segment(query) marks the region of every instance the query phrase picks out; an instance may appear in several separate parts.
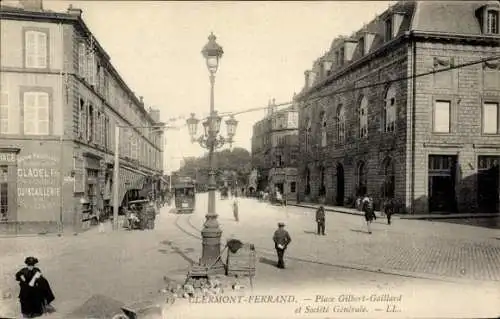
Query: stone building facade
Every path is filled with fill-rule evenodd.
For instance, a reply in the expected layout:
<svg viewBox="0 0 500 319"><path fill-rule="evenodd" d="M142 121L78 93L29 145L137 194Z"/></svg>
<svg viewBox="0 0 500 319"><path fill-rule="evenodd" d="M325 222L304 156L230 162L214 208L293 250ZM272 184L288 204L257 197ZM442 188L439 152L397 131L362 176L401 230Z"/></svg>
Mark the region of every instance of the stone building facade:
<svg viewBox="0 0 500 319"><path fill-rule="evenodd" d="M387 199L395 199L400 210L411 213L448 212L498 212L500 145L499 107L500 95L500 40L498 22L499 3L495 2L404 1L397 3L349 37L341 37L334 40L329 51L315 62L312 69L306 72L306 86L295 99L300 105L299 138L301 158L299 169L299 199L309 201L321 201L342 206L351 206L357 196L368 194L374 197L378 206Z"/></svg>
<svg viewBox="0 0 500 319"><path fill-rule="evenodd" d="M294 104L278 111L274 101L270 103L267 116L263 119L255 124L253 129L252 144L252 157L253 167L259 172L258 177L258 183L257 191L264 190L272 191L278 190L288 198L295 200L297 196L297 180L298 146L298 107Z"/></svg>
<svg viewBox="0 0 500 319"><path fill-rule="evenodd" d="M115 129L120 126L119 146L120 162L119 198L120 204L128 190L144 191L144 186L161 185L158 181L162 173L163 153L161 132L146 128L160 124L159 110L146 110L142 98L137 98L112 65L109 57L81 18L82 11L71 7L64 13L44 11L41 1L25 1L16 6L3 6L0 12L1 34L1 74L0 151L1 217L0 228L2 232L17 233L82 231L87 228L92 217L111 211L113 182L113 158L115 151Z"/></svg>

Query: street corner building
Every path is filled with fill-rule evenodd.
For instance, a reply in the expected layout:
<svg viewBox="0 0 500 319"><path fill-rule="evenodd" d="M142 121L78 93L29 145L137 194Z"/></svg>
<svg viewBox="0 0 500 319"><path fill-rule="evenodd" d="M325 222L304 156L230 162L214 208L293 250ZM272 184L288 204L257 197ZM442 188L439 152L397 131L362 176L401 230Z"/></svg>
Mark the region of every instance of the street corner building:
<svg viewBox="0 0 500 319"><path fill-rule="evenodd" d="M266 116L253 125L252 144L252 164L256 173L256 191L274 191L279 190L287 200L296 200L297 196L297 168L299 151L298 142L298 125L299 111L298 106L294 103L287 105L283 108L279 109L274 100L269 102Z"/></svg>
<svg viewBox="0 0 500 319"><path fill-rule="evenodd" d="M322 201L341 206L353 206L356 197L366 194L372 195L378 207L389 199L396 204L399 212L426 214L432 212L467 213L475 212L498 213L499 189L500 136L499 126L500 70L499 1L405 1L396 3L352 35L334 39L328 52L315 61L312 69L305 72L305 86L295 99L300 106L299 125L300 162L298 171L299 179L299 199L305 201Z"/></svg>
<svg viewBox="0 0 500 319"><path fill-rule="evenodd" d="M82 10L70 7L67 12L59 13L44 10L41 1L23 1L16 5L2 7L0 13L1 37L0 172L0 234L67 232L79 232L88 229L94 220L106 218L111 210L111 192L114 182L119 183L119 203L130 193L138 195L161 184L163 153L162 132L151 130L151 126L161 124L159 111L154 109L146 110L142 97L137 98L112 65L109 57L82 20ZM120 158L119 181L113 181L113 162L116 127L123 128L119 135L119 150Z"/></svg>

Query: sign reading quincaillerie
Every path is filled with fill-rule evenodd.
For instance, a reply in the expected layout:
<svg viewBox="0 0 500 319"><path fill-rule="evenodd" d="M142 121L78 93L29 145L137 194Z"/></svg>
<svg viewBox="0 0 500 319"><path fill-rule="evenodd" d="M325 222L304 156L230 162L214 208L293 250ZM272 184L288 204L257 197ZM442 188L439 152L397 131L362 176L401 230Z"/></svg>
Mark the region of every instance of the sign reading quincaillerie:
<svg viewBox="0 0 500 319"><path fill-rule="evenodd" d="M51 214L57 212L60 204L61 189L60 186L60 170L59 168L60 162L58 158L45 154L39 154L36 153L18 157L17 180L18 178L18 201L20 208L26 210L22 213L29 219L36 217L31 215L28 210L52 210ZM36 218L39 220L40 216Z"/></svg>

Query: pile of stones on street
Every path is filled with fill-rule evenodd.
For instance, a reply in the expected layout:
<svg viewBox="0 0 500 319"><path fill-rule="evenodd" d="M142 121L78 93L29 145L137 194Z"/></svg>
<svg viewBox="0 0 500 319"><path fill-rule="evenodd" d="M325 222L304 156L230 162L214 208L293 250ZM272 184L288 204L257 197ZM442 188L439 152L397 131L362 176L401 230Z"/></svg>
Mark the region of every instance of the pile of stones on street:
<svg viewBox="0 0 500 319"><path fill-rule="evenodd" d="M246 287L240 283L238 278L221 276L209 276L208 278L204 277L195 278L191 277L187 278L184 285L164 277L164 280L168 285L160 292L171 295L169 296L174 299L181 298L187 299L191 298L202 297L219 296L233 294L236 292L244 291Z"/></svg>

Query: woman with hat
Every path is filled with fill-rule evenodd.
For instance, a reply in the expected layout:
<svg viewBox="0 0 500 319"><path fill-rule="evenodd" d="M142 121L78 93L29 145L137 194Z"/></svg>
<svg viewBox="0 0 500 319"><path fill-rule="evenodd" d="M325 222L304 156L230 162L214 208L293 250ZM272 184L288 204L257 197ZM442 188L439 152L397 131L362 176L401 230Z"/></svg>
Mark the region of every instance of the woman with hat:
<svg viewBox="0 0 500 319"><path fill-rule="evenodd" d="M42 275L40 269L34 266L38 263L38 259L30 256L25 259L26 268L24 267L16 273L15 277L20 285L20 291L19 296L21 307L21 312L25 318L32 318L42 316L44 312L53 311L53 308L49 305L55 298L48 282Z"/></svg>

